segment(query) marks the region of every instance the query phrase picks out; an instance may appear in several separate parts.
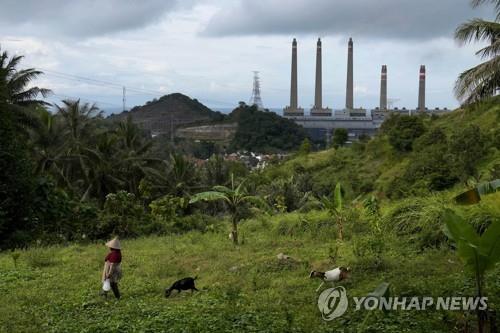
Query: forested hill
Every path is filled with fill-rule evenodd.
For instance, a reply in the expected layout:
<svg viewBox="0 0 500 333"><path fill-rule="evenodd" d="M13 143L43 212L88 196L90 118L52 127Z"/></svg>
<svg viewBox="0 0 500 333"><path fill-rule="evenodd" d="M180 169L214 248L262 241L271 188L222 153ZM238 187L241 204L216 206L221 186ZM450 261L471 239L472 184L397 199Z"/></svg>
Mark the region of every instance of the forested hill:
<svg viewBox="0 0 500 333"><path fill-rule="evenodd" d="M358 195L373 192L379 196L394 199L427 194L452 188L456 186L462 188L466 185L500 178L500 97L496 97L479 104L459 109L441 117L422 115L417 117L401 116L389 118L384 124L377 136L369 141L357 142L351 146L300 155L281 164L267 169L262 176L262 183L281 178L286 179L293 175L296 181L305 178L309 179L314 193L328 193L340 180L349 197L355 199Z"/></svg>
<svg viewBox="0 0 500 333"><path fill-rule="evenodd" d="M260 111L254 106L249 106L242 104L232 111L227 120L238 124L236 132L230 146L230 150L245 150L268 153L269 152L288 151L297 149L306 137L306 133L302 127L291 120L282 117L273 112L267 111Z"/></svg>
<svg viewBox="0 0 500 333"><path fill-rule="evenodd" d="M111 119L122 119L130 115L134 122L143 124L147 127L152 127L149 125L158 125L162 123L168 123L173 120L177 124L185 124L200 123L216 121L221 121L226 116L219 112L213 111L198 101L180 93L173 93L147 102L142 106L136 106L130 110L108 117Z"/></svg>

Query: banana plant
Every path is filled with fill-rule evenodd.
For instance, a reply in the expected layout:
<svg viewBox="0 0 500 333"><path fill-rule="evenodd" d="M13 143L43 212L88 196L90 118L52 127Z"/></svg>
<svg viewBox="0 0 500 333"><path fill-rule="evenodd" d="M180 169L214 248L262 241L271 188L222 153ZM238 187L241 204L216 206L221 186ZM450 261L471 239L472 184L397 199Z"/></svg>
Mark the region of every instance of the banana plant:
<svg viewBox="0 0 500 333"><path fill-rule="evenodd" d="M339 240L343 240L343 227L345 218L344 214L342 188L340 182L336 184L336 185L334 190L330 196L323 196L320 200L321 205L324 209L328 210L329 214L334 218L338 228L338 236Z"/></svg>
<svg viewBox="0 0 500 333"><path fill-rule="evenodd" d="M477 293L478 298L483 296L483 282L486 271L492 268L500 259L500 220L493 221L483 234L479 235L469 223L449 209L445 211L444 217L445 227L444 231L448 238L455 242L458 256L460 257L469 271L474 274L475 278ZM478 311L478 331L482 333L485 319L484 312Z"/></svg>
<svg viewBox="0 0 500 333"><path fill-rule="evenodd" d="M246 204L268 208L265 202L261 197L249 195L244 185L244 181L237 186L235 186L233 173L231 175L231 187L221 186L214 186L211 191L202 192L192 196L189 202L191 204L201 201L223 201L227 206L231 216L232 229L231 236L233 242L236 246L238 243L238 224L241 218L240 213L241 208Z"/></svg>

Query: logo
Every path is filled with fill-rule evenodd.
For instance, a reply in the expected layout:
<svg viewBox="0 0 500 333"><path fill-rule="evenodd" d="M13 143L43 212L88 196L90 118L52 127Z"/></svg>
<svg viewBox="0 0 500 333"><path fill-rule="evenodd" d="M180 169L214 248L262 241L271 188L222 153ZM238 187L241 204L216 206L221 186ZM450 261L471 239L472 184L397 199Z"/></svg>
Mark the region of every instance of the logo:
<svg viewBox="0 0 500 333"><path fill-rule="evenodd" d="M346 290L344 287L340 286L338 287L330 288L326 289L319 295L318 302L318 307L321 313L324 320L329 321L341 316L344 314L348 307L348 300Z"/></svg>
<svg viewBox="0 0 500 333"><path fill-rule="evenodd" d="M456 296L420 297L416 296L410 297L388 296L378 296L370 295L362 297L352 297L355 306L354 311L364 310L367 311L379 310L388 311L422 311L435 309L436 310L462 311L485 310L488 308L488 297L472 297ZM326 289L319 295L317 303L323 319L326 321L330 321L343 315L347 310L349 303L345 287L339 286Z"/></svg>

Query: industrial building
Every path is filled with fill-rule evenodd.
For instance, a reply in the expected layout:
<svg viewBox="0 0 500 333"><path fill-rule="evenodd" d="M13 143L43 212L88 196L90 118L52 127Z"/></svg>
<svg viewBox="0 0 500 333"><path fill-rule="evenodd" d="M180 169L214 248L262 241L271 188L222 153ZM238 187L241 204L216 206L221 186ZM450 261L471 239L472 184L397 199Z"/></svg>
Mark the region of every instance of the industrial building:
<svg viewBox="0 0 500 333"><path fill-rule="evenodd" d="M354 44L352 38L349 38L348 47L346 89L346 99L345 108L340 110L333 110L322 106L322 44L319 38L317 42L316 57L315 90L314 104L307 115L298 103L297 60L297 41L294 37L292 44L290 104L283 109L283 116L293 120L307 130L313 139L320 140L329 139L335 129L342 128L347 129L350 140L355 140L361 135L374 135L386 117L392 113L411 115L420 112L426 112L436 114L448 113L448 108L428 110L425 103L425 88L426 72L425 65L420 65L419 78L418 105L416 109L392 108L388 105L387 90L387 82L388 76L387 65L382 65L381 72L379 107L371 110L359 108L354 108L354 84L353 80L354 62Z"/></svg>

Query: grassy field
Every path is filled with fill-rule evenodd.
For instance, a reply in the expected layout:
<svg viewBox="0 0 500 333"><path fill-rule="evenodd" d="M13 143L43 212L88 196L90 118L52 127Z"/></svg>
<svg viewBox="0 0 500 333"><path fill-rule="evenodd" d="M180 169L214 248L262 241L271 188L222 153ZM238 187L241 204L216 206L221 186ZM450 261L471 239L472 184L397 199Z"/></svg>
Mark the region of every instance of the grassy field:
<svg viewBox="0 0 500 333"><path fill-rule="evenodd" d="M474 294L474 282L446 241L430 246L427 237L441 239L441 223L431 211L414 208L412 218L404 218L419 227L419 232L404 233L384 224L382 233L375 234L359 209L354 209L346 229L345 241L336 241L336 229L325 212L313 211L304 214L294 213L271 216L259 216L241 223L243 245L236 247L227 239L227 233L202 233L193 232L178 236L154 237L123 241L123 263L124 277L120 285L123 296L120 301L99 297L101 268L107 249L101 244L69 244L65 246L37 248L0 254L0 332L242 332L335 332L339 331L394 332L440 332L459 331L466 322L474 323L474 314L454 311L355 311L352 303L344 316L329 322L323 320L317 306L319 280L307 278L311 269L326 270L341 265L353 267L351 277L341 284L346 288L349 296L365 296L383 281L391 283L391 294L401 296L458 296ZM179 278L197 275L200 292L175 294L168 299L163 296L163 289ZM500 193L487 196L479 208L461 208L461 213L472 218L479 213L500 216L498 205ZM486 286L490 307L498 310L500 302L499 265L487 275ZM395 221L407 205L416 201L407 200L383 207L384 216ZM451 193L446 193L419 203L426 209L431 201L440 210L439 202L447 202ZM279 261L276 255L282 252L291 256L293 261Z"/></svg>

